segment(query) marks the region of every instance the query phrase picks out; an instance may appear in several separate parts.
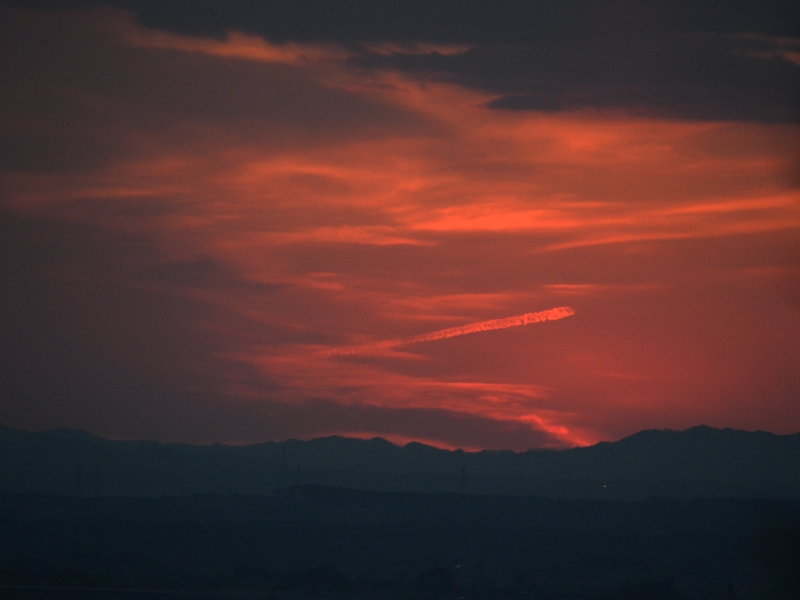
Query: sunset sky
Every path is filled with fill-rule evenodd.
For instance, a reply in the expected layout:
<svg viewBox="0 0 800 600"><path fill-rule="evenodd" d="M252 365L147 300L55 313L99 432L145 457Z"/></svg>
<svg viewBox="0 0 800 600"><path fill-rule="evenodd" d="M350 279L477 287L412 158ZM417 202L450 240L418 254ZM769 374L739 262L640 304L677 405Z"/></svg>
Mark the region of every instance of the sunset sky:
<svg viewBox="0 0 800 600"><path fill-rule="evenodd" d="M244 443L335 434L476 449L566 447L618 439L642 429L711 426L790 433L800 430L800 4L793 2L343 2L130 2L3 2L0 17L0 424L26 429L80 428L105 437L200 443Z"/></svg>

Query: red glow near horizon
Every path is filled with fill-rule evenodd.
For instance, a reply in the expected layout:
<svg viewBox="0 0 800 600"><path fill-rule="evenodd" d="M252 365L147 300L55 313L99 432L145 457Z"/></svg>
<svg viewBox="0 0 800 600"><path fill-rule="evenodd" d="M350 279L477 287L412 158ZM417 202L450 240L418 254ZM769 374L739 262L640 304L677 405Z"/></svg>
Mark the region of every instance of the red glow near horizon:
<svg viewBox="0 0 800 600"><path fill-rule="evenodd" d="M162 54L200 66L221 61L281 68L274 77L316 86L402 117L345 134L308 131L308 123L278 123L275 135L253 136L242 128L181 123L157 133L117 132L141 145L139 153L87 172L7 177L4 186L14 191L5 204L17 210L144 236L170 261L207 257L228 265L250 283L274 286L274 291L256 296L223 286L178 290L229 311L235 320L205 323L210 332L225 330L243 341L224 357L253 368L274 386L222 372L222 393L234 407L268 398L291 405L321 400L339 405L397 410L430 409L490 422L515 432L513 440L429 429L411 422L376 430L332 424L328 433L425 441L441 447L570 446L617 438L643 428L712 425L788 432L800 429L797 364L800 335L799 197L796 182L798 127L750 123L692 122L636 118L624 114L504 112L487 108L490 97L452 85L420 81L393 72L367 74L344 67L345 50L319 46L274 46L239 34L216 42L148 32L116 15L117 44L157 60ZM409 346L384 342L568 304L576 309L575 317L529 327L506 328ZM253 339L246 322L292 331L285 339ZM139 213L112 210L125 202L135 202ZM342 352L350 348L372 348L373 352ZM298 423L296 437L311 437ZM179 131L188 142L172 142Z"/></svg>

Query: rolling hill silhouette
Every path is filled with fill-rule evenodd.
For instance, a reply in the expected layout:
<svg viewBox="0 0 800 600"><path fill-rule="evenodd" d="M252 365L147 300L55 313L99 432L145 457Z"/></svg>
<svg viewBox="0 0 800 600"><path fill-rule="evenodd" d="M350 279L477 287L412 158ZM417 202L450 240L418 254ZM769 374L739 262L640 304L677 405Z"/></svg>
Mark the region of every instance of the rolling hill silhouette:
<svg viewBox="0 0 800 600"><path fill-rule="evenodd" d="M684 431L645 430L616 442L604 442L588 447L563 450L495 451L470 452L443 450L413 442L401 447L380 438L365 440L334 436L306 441L290 440L245 446L165 444L147 441L114 441L93 436L84 431L57 429L35 433L0 427L0 493L38 492L84 496L163 496L203 493L230 494L263 494L295 484L313 484L371 490L528 495L548 497L638 500L654 496L681 498L710 497L800 497L800 434L782 435L698 426Z"/></svg>

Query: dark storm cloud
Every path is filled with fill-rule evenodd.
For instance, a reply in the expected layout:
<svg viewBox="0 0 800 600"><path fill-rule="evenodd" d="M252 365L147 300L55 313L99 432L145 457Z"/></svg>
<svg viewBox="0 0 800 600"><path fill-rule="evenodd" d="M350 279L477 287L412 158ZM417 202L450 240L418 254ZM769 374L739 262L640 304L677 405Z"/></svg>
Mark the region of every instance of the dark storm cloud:
<svg viewBox="0 0 800 600"><path fill-rule="evenodd" d="M419 55L397 53L387 56L371 56L354 60L355 64L369 68L405 71L501 95L489 105L498 109L553 111L584 109L614 109L640 115L686 119L794 122L800 114L800 66L775 53L768 55L737 55L713 39L663 34L632 38L599 41L596 47L586 43L581 47L531 45L518 47L481 46L456 55L431 54Z"/></svg>
<svg viewBox="0 0 800 600"><path fill-rule="evenodd" d="M501 96L490 105L498 109L554 111L592 108L622 110L635 114L687 119L792 122L800 117L800 65L779 51L743 52L756 35L762 44L774 48L800 38L800 4L791 1L753 2L690 1L632 2L458 2L453 0L429 2L349 2L333 3L310 0L295 2L155 2L144 0L110 0L108 4L132 11L145 26L187 34L221 38L230 30L249 32L273 41L334 42L363 52L353 63L368 68L407 71L475 88ZM466 44L473 49L458 55L372 54L368 46L377 42ZM734 40L741 35L751 35L750 41Z"/></svg>
<svg viewBox="0 0 800 600"><path fill-rule="evenodd" d="M633 0L602 2L571 0L530 2L525 0L413 0L401 2L394 0L349 0L333 3L322 0L265 1L255 0L232 0L222 3L211 0L109 0L102 3L134 11L146 26L196 35L222 36L231 29L258 33L277 41L330 41L353 45L368 41L430 41L450 43L528 43L542 38L553 39L568 37L575 42L584 37L611 37L621 31L642 29L652 31L703 31L720 33L753 32L779 36L796 36L800 30L800 6L790 0L767 0L756 3L743 0L666 0L644 3ZM71 3L44 0L40 6L63 6Z"/></svg>
<svg viewBox="0 0 800 600"><path fill-rule="evenodd" d="M3 49L0 59L0 78L4 83L0 97L0 168L5 171L64 172L103 167L125 159L153 153L155 144L168 145L163 150L201 148L210 136L234 139L239 143L257 143L262 147L299 147L375 134L383 131L416 130L421 120L399 109L374 103L356 94L323 85L304 75L299 69L280 64L245 60L234 60L202 54L131 46L124 38L126 24L123 16L74 11L31 14L0 8L0 37Z"/></svg>

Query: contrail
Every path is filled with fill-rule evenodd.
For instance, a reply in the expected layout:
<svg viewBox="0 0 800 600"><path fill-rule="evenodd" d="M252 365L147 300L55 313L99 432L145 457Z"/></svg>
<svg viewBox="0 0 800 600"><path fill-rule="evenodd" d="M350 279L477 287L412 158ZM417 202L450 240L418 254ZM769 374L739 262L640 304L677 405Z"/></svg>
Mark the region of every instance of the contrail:
<svg viewBox="0 0 800 600"><path fill-rule="evenodd" d="M441 330L419 335L393 339L330 350L324 353L328 357L358 354L376 350L386 349L423 342L438 340L481 332L520 326L547 321L559 320L574 315L575 311L571 308L564 306L543 311L530 313L499 319L495 319Z"/></svg>

